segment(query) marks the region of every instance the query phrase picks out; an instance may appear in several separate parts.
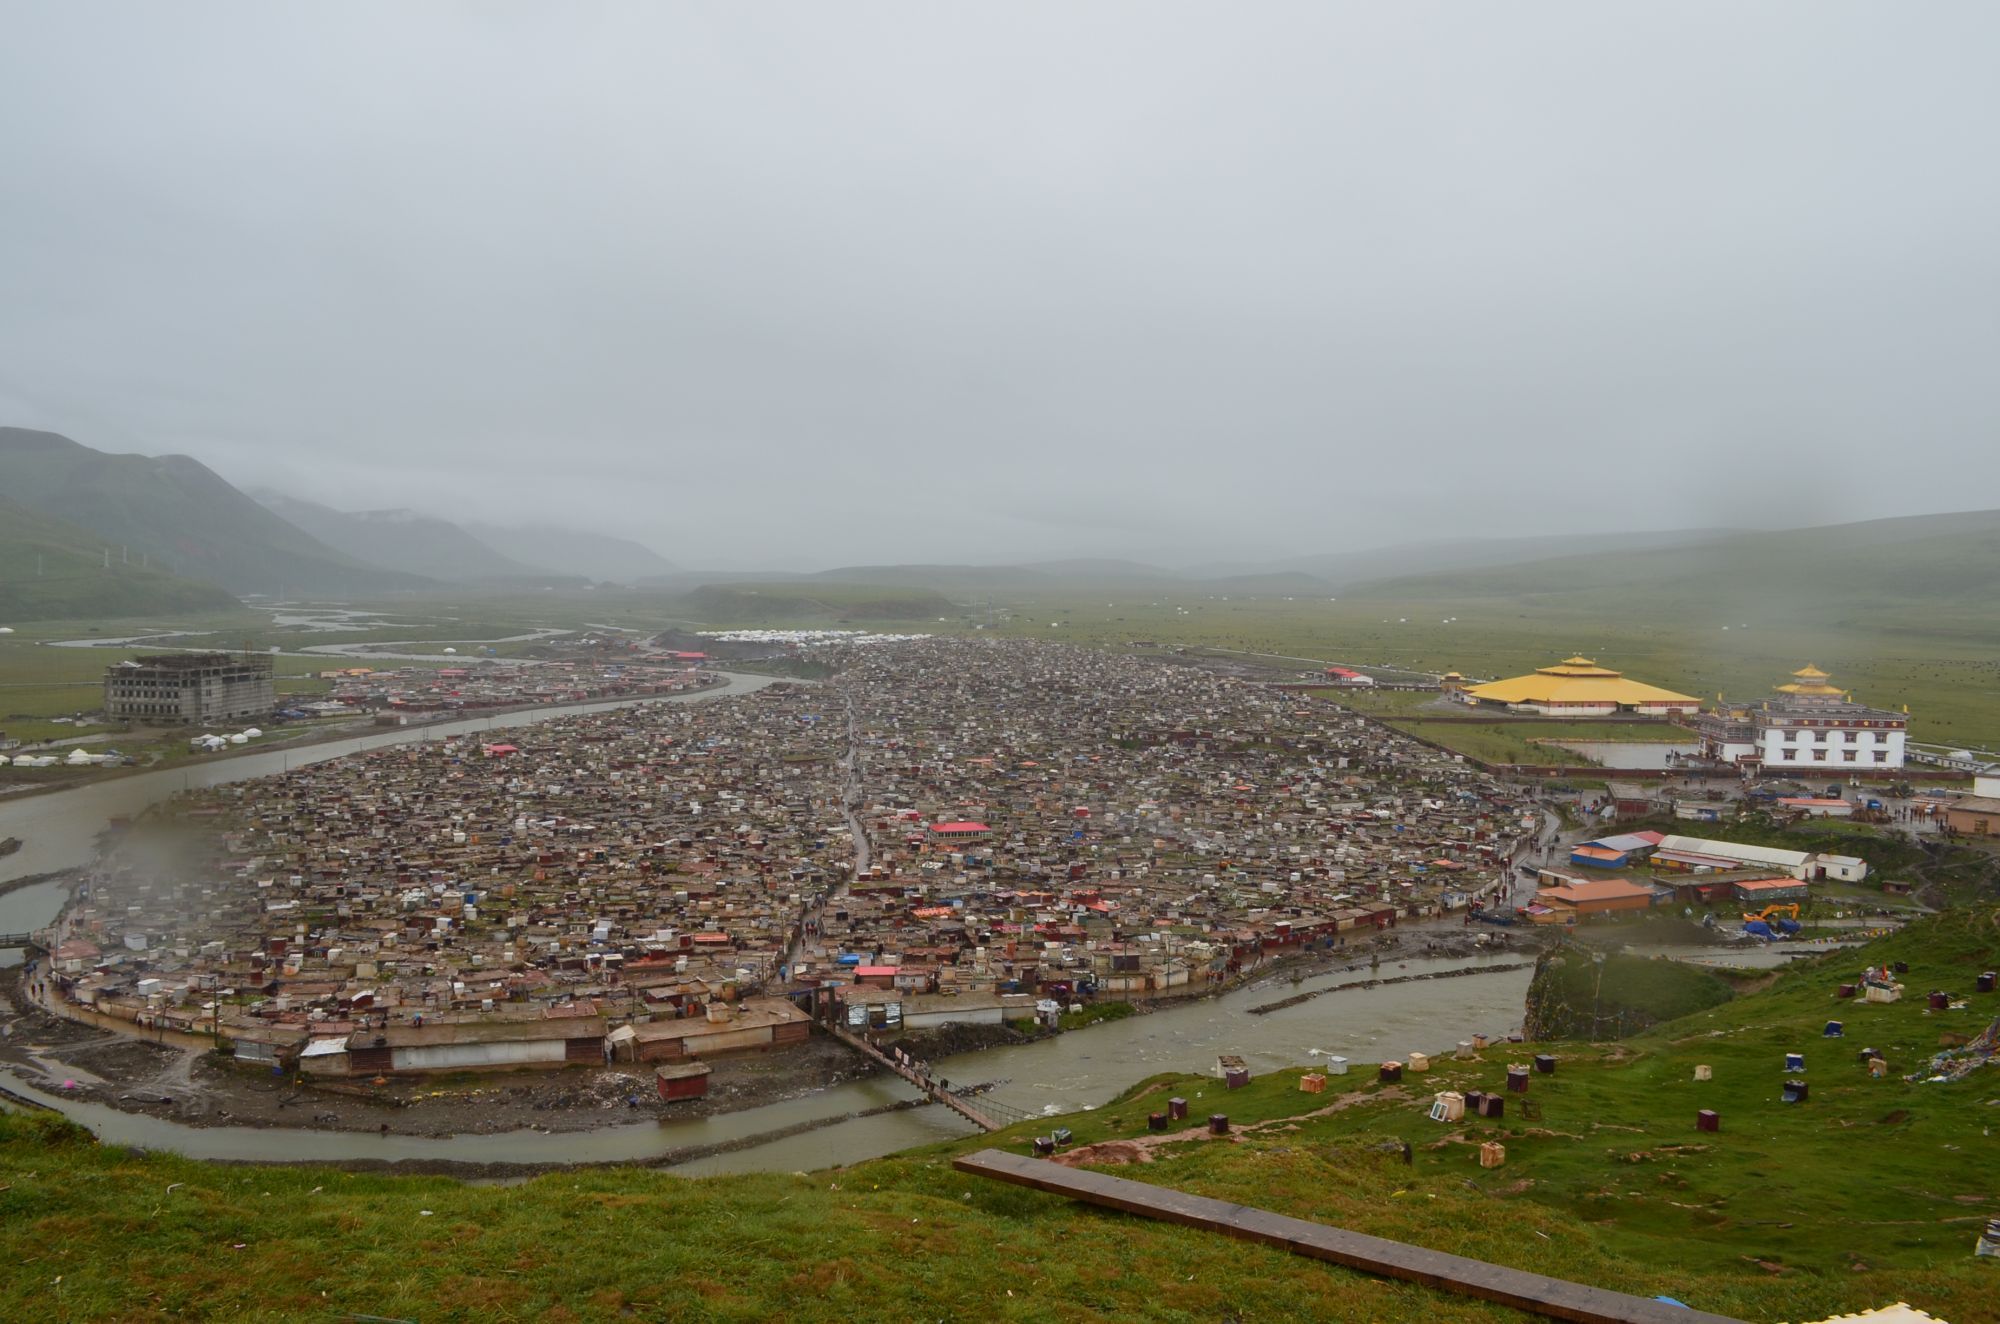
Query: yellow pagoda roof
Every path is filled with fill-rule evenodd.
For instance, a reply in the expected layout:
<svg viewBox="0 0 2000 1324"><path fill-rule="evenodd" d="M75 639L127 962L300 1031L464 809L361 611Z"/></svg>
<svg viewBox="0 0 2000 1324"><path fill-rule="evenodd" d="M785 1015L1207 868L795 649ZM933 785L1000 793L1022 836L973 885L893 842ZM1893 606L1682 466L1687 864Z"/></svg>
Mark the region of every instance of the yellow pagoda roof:
<svg viewBox="0 0 2000 1324"><path fill-rule="evenodd" d="M1537 675L1580 677L1615 678L1622 676L1621 672L1598 666L1593 659L1573 656L1556 665L1537 669Z"/></svg>
<svg viewBox="0 0 2000 1324"><path fill-rule="evenodd" d="M1557 705L1613 703L1624 706L1667 703L1694 705L1699 701L1690 696L1625 678L1620 672L1598 666L1591 658L1574 657L1527 675L1499 680L1465 690L1472 699L1509 704L1538 703Z"/></svg>
<svg viewBox="0 0 2000 1324"><path fill-rule="evenodd" d="M1797 679L1792 683L1775 687L1777 692L1801 696L1840 697L1845 692L1829 683L1830 675L1810 663L1790 674Z"/></svg>

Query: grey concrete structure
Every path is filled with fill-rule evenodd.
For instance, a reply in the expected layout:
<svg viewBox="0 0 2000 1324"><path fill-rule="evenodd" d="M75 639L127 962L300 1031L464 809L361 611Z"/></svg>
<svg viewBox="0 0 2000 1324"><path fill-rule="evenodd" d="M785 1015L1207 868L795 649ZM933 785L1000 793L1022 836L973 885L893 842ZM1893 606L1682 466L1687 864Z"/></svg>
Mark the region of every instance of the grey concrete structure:
<svg viewBox="0 0 2000 1324"><path fill-rule="evenodd" d="M268 715L275 706L272 660L265 656L215 652L145 656L110 667L105 674L104 708L107 718L153 724L202 725Z"/></svg>

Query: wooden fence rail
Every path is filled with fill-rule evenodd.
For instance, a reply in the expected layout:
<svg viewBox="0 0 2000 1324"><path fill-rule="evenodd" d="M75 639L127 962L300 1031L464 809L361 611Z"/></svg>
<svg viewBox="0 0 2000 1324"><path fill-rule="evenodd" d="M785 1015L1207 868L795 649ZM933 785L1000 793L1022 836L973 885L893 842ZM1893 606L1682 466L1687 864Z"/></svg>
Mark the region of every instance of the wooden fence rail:
<svg viewBox="0 0 2000 1324"><path fill-rule="evenodd" d="M956 1158L955 1169L1102 1206L1275 1246L1373 1274L1418 1282L1442 1290L1478 1297L1551 1318L1598 1324L1741 1324L1731 1318L1668 1303L1506 1267L1087 1170L989 1149Z"/></svg>

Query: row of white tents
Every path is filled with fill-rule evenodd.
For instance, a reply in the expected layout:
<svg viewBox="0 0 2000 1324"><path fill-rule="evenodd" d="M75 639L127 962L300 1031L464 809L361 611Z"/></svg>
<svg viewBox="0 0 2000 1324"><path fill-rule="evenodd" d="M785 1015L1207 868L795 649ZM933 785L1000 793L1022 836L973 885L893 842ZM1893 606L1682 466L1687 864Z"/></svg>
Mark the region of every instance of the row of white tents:
<svg viewBox="0 0 2000 1324"><path fill-rule="evenodd" d="M244 745L264 734L259 728L251 727L241 732L226 736L204 734L191 738L189 744L191 750L213 752L234 745Z"/></svg>
<svg viewBox="0 0 2000 1324"><path fill-rule="evenodd" d="M11 756L0 754L0 766L10 765L20 768L42 768L60 765L71 767L91 766L123 761L123 756L115 753L93 753L81 747L73 747L65 756L59 757L53 754L20 754ZM264 734L260 728L252 727L228 736L205 734L189 739L190 749L199 752L212 752L234 746L242 746Z"/></svg>
<svg viewBox="0 0 2000 1324"><path fill-rule="evenodd" d="M23 768L51 767L60 763L66 766L84 766L97 765L119 759L123 756L104 754L93 754L80 747L71 749L67 756L60 758L54 755L21 754L11 757L12 766ZM6 765L10 761L8 756L0 754L0 765Z"/></svg>

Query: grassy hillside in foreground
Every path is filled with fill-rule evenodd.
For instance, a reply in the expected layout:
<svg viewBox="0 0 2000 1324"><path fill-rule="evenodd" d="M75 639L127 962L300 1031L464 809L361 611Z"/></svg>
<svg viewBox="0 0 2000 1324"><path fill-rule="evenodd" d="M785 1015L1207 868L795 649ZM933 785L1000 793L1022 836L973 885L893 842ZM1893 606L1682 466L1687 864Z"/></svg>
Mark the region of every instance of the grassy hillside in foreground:
<svg viewBox="0 0 2000 1324"><path fill-rule="evenodd" d="M1368 1074L1332 1079L1327 1094L1301 1094L1298 1070L1272 1073L1235 1092L1204 1076L1156 1076L1102 1109L1063 1119L1096 1154L1119 1174L1638 1294L1662 1294L1748 1320L1803 1320L1903 1299L1959 1323L1994 1317L2000 1265L1971 1255L1979 1226L2000 1211L2000 1139L1993 1136L2000 1070L1987 1065L1952 1083L1917 1083L1942 1037L1973 1035L2000 1013L2000 995L1974 996L1972 1010L1929 1013L1921 994L1933 986L1966 995L1976 972L2000 964L2000 914L1989 908L1930 919L1863 952L1836 953L1788 968L1769 987L1614 1045L1554 1044L1558 1072L1532 1078L1533 1121L1510 1094L1505 1120L1432 1124L1423 1106L1434 1089L1502 1089L1508 1046L1383 1088ZM22 1318L308 1318L765 1320L780 1317L1034 1321L1354 1319L1441 1322L1521 1318L1497 1306L1339 1270L1264 1248L958 1175L950 1157L991 1144L1021 1151L1033 1126L835 1170L694 1180L634 1169L553 1174L509 1188L307 1169L243 1169L99 1148L73 1130L19 1117L0 1119L0 1288ZM1892 1006L1836 1001L1833 988L1868 962L1908 960L1910 997ZM1235 1135L1149 1137L1146 1114L1178 1092L1198 1117L1226 1110ZM1779 1103L1786 1051L1807 1054L1810 1102ZM1871 1080L1856 1060L1864 1044L1886 1053L1893 1074ZM1489 1138L1508 1146L1504 1168L1481 1170L1475 1152ZM1694 1129L1701 1107L1721 1112L1719 1133ZM1829 1015L1846 1019L1845 1039L1819 1037ZM1714 1080L1694 1082L1693 1064L1711 1064Z"/></svg>
<svg viewBox="0 0 2000 1324"><path fill-rule="evenodd" d="M119 616L145 611L168 613L201 612L236 608L237 600L220 587L183 578L144 565L138 557L122 560L115 548L107 567L105 540L76 525L34 511L0 495L0 623Z"/></svg>

